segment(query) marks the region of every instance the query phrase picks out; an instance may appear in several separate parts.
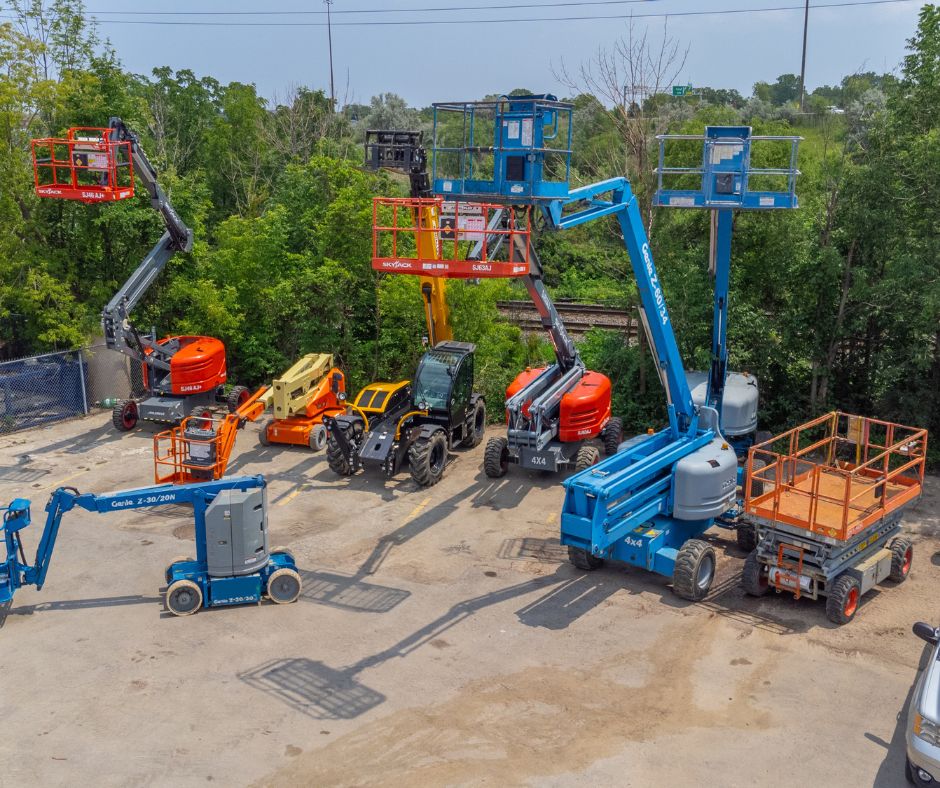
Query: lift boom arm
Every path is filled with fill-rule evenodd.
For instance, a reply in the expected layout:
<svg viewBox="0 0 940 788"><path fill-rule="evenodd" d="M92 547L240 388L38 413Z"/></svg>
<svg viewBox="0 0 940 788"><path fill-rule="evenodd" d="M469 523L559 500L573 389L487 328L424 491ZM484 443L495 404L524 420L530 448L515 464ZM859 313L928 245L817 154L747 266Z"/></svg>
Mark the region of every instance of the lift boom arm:
<svg viewBox="0 0 940 788"><path fill-rule="evenodd" d="M145 360L156 369L169 370L169 358L154 341L140 335L130 322L129 315L174 254L191 251L193 243L193 231L181 220L158 181L156 172L139 143L137 135L128 129L120 118L112 117L109 122L110 140L129 142L133 168L136 177L147 189L153 208L160 213L166 228L162 236L101 313L106 346L138 360Z"/></svg>

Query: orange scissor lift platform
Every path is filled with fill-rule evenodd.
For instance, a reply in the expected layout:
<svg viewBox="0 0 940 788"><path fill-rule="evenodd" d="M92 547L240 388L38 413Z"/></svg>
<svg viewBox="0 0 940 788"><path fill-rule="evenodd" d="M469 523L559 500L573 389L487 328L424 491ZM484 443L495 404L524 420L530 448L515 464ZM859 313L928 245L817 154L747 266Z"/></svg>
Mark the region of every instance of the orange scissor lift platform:
<svg viewBox="0 0 940 788"><path fill-rule="evenodd" d="M744 587L749 594L759 596L771 589L791 592L796 596L827 597L827 616L836 623L846 623L855 615L861 596L885 578L902 583L910 570L913 552L911 542L900 534L902 513L922 494L928 437L926 430L834 411L751 447L748 455L744 512L758 524L758 545L745 564Z"/></svg>

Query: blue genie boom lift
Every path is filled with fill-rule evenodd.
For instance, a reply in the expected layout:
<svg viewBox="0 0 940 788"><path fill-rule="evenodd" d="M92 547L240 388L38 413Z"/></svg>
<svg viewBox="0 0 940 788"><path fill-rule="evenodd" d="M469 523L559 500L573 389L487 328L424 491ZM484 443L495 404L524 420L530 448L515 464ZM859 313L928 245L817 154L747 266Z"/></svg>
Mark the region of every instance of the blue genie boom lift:
<svg viewBox="0 0 940 788"><path fill-rule="evenodd" d="M537 206L550 229L563 230L612 215L618 220L640 296L640 314L667 398L668 425L664 430L625 441L615 455L568 478L561 520L561 543L568 546L570 562L586 571L599 567L606 558L621 561L673 578L674 591L688 600L704 599L715 576L716 557L712 546L698 538L722 516L737 509L739 473L736 451L722 433L721 418L727 352L725 347L731 210L795 207L796 138L752 138L749 129L713 129L698 139L703 146L700 166L679 173L690 188L657 194L659 204L720 210L716 271L716 352L705 395L696 403L684 369L662 289L636 199L626 178L618 177L574 189L569 188L571 106L548 95L503 97L497 101L435 104L434 192L449 199L501 202L509 206ZM788 166L757 170L750 163L752 142L770 139L791 144ZM786 178L785 191L752 190L749 177ZM558 144L560 115L569 122L568 144ZM447 135L462 137L460 144L446 141Z"/></svg>
<svg viewBox="0 0 940 788"><path fill-rule="evenodd" d="M35 585L38 590L44 585L63 515L76 507L92 512L105 513L173 504L192 505L195 528L196 558L182 557L172 560L165 570L167 610L179 616L192 614L204 608L259 602L264 595L276 603L295 602L301 591L301 582L292 554L284 548L268 549L266 482L262 476L247 476L185 485L170 484L102 494L82 493L71 487L60 487L53 492L45 508L46 520L33 563L28 563L21 532L31 524L31 501L22 498L14 499L4 511L2 528L6 551L5 559L0 564L0 610L9 609L17 589L25 585Z"/></svg>

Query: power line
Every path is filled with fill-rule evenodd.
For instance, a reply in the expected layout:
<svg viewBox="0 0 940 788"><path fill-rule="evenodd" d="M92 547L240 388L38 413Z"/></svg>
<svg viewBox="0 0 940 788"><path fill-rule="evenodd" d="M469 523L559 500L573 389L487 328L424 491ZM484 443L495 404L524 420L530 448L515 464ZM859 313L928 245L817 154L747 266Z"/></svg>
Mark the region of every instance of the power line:
<svg viewBox="0 0 940 788"><path fill-rule="evenodd" d="M516 9L535 8L600 6L625 5L658 2L662 0L594 0L572 1L563 2L499 4L493 5L392 8L364 9L347 9L333 10L331 15L414 13ZM121 10L114 11L96 10L85 10L89 15L99 14L137 16L250 16L282 15L301 16L325 16L328 12L307 10L293 11L282 10L262 11L161 11Z"/></svg>
<svg viewBox="0 0 940 788"><path fill-rule="evenodd" d="M337 27L414 26L530 23L535 22L559 22L616 20L757 14L804 9L804 4L760 8L721 9L698 11L678 11L653 13L540 17L519 17L507 19L496 18L449 20L381 20L338 22L332 24ZM107 25L206 26L213 27L327 27L327 22L251 22L105 19L94 19L98 24ZM902 3L920 2L922 0L845 0L841 2L822 3L811 6L816 9L892 5Z"/></svg>

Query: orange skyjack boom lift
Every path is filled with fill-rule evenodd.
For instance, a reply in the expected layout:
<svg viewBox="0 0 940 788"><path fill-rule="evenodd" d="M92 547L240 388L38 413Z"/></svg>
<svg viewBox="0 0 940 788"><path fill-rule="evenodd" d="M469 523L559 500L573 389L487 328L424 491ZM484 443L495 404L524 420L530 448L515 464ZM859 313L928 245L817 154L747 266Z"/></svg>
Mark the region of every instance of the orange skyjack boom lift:
<svg viewBox="0 0 940 788"><path fill-rule="evenodd" d="M179 426L156 435L154 441L155 482L181 484L224 477L239 429L247 423L256 421L271 406L275 414L262 425L259 441L264 445L281 444L306 446L315 451L322 450L327 440L322 421L325 416L335 416L345 411L345 378L342 372L333 366L333 356L329 354L308 354L297 362L270 386L262 386L233 412L220 419L207 415L187 417Z"/></svg>

